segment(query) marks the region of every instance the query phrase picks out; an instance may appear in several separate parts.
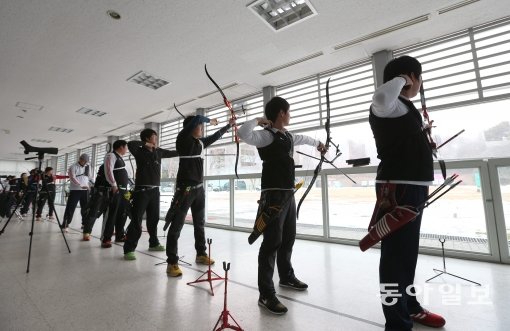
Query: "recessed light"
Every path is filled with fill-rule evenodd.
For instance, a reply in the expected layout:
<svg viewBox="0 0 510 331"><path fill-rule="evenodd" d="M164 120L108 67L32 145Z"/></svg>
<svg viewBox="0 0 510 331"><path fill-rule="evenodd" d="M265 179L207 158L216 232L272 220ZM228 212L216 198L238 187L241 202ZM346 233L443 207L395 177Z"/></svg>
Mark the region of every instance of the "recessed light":
<svg viewBox="0 0 510 331"><path fill-rule="evenodd" d="M108 10L107 13L110 17L116 20L120 20L121 17L120 14L113 10Z"/></svg>

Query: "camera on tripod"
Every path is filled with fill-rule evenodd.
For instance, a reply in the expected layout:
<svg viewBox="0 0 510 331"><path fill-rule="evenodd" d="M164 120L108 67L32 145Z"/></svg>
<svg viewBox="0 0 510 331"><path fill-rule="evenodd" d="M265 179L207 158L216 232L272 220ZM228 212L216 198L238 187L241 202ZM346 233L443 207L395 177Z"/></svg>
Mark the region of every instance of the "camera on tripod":
<svg viewBox="0 0 510 331"><path fill-rule="evenodd" d="M24 140L19 143L25 148L24 153L25 154L33 153L44 154L54 154L54 155L58 154L58 148L50 147L44 147L46 148L39 147L35 147L30 145Z"/></svg>

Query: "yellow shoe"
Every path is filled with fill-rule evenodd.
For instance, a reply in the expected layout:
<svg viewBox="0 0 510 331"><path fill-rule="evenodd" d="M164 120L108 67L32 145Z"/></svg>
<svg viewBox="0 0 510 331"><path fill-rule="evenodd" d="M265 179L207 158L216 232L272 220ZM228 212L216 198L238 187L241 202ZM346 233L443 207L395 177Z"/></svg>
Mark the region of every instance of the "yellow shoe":
<svg viewBox="0 0 510 331"><path fill-rule="evenodd" d="M200 255L202 256L197 256L195 262L198 264L208 265L212 265L216 262L211 258L210 258L206 255Z"/></svg>
<svg viewBox="0 0 510 331"><path fill-rule="evenodd" d="M182 272L178 265L179 264L168 264L166 273L167 271L168 276L175 277L177 277L182 276Z"/></svg>

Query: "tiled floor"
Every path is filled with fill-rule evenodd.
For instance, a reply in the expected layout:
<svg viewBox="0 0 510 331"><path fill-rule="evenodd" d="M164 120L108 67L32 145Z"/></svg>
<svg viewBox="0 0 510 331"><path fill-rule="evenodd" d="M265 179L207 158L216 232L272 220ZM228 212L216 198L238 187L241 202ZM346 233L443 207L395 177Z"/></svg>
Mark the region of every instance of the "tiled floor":
<svg viewBox="0 0 510 331"><path fill-rule="evenodd" d="M75 229L66 235L71 251L70 255L56 224L48 222L35 223L30 273L26 273L27 257L31 222L13 220L0 237L0 330L212 330L223 308L223 281L213 282L215 295L211 297L207 282L193 287L185 284L200 276L206 267L194 265L193 228L187 225L183 229L180 241L180 251L184 260L192 263L191 267L183 265L183 278L167 278L164 265L154 266L165 260L165 252L149 252L146 232L139 243L136 261L123 261L122 246L115 245L110 249L102 249L97 238L101 223L97 222L92 241L82 243L77 220L72 225ZM298 240L295 245L293 261L297 276L311 286L306 293L277 288L281 300L290 310L285 316L273 316L257 306L257 254L260 241L251 246L246 242L248 234L217 229L207 228L206 235L213 240L212 255L217 262L212 270L223 276L221 261L230 261L228 307L235 320L246 330L383 330L384 320L379 302L377 277L379 251L375 249L362 253L357 247ZM431 310L443 314L448 322L443 330L509 330L510 266L461 260L447 259L449 271L480 282L484 286L478 287L452 277L442 276L429 283L423 283L434 274L432 268L442 268L442 259L432 256L420 256L415 283L425 289L426 295L421 294L421 300ZM414 330L433 330L417 325Z"/></svg>

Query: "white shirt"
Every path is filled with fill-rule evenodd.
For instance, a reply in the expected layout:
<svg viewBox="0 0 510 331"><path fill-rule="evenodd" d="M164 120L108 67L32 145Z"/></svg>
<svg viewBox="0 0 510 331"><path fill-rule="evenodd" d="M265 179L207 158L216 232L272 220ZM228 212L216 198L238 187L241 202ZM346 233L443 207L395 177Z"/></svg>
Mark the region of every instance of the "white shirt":
<svg viewBox="0 0 510 331"><path fill-rule="evenodd" d="M257 118L246 122L238 129L238 134L241 139L248 144L260 148L265 147L269 145L273 142L274 138L272 134L266 130L260 130L254 131L258 124ZM298 145L302 145L319 146L320 141L305 135L295 135L288 131L284 131L291 135L294 146ZM278 129L272 128L273 133L278 131Z"/></svg>
<svg viewBox="0 0 510 331"><path fill-rule="evenodd" d="M82 187L89 187L89 180L91 180L90 172L90 165L89 168L89 174L87 177L85 174L85 169L88 164L86 164L83 166L80 165L78 161L76 163L70 166L68 170L68 174L70 179L70 190L86 190Z"/></svg>

